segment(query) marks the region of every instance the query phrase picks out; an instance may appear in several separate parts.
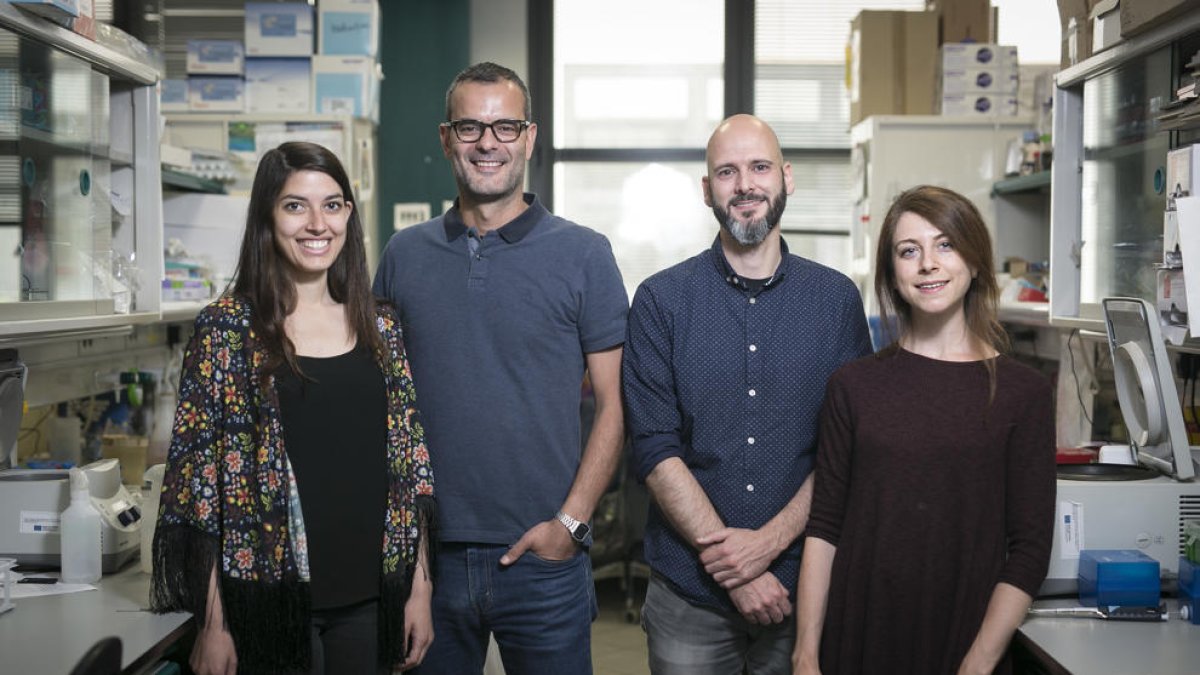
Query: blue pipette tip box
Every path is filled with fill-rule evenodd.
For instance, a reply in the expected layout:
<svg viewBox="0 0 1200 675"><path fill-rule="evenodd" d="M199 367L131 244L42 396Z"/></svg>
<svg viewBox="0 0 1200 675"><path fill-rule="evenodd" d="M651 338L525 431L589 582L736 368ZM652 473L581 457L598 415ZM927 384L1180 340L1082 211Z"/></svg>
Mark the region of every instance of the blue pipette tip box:
<svg viewBox="0 0 1200 675"><path fill-rule="evenodd" d="M1081 550L1080 555L1078 573L1079 596L1081 604L1092 606L1159 606L1161 593L1160 566L1157 560L1138 550Z"/></svg>

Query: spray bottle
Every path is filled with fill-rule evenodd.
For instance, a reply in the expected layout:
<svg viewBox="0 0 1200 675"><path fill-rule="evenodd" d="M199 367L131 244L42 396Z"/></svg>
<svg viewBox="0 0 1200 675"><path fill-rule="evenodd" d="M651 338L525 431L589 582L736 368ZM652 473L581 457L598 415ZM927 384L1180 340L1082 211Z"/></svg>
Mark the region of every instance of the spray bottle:
<svg viewBox="0 0 1200 675"><path fill-rule="evenodd" d="M101 578L101 556L102 552L101 531L102 517L91 502L87 476L81 468L70 468L70 505L62 512L60 522L61 556L61 577L65 583L94 583Z"/></svg>

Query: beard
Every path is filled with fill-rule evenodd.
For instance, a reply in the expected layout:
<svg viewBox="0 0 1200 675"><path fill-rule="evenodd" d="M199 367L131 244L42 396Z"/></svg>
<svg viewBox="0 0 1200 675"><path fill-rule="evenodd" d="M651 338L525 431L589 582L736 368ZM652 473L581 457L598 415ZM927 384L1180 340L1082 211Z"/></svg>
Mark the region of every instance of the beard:
<svg viewBox="0 0 1200 675"><path fill-rule="evenodd" d="M716 204L711 208L721 228L731 235L737 243L743 246L755 246L764 241L769 232L778 225L786 205L787 197L786 191L782 190L773 200L769 200L769 207L763 218L740 221L731 215L731 211ZM767 196L760 196L761 201L768 201ZM736 197L733 199L744 199L744 197Z"/></svg>

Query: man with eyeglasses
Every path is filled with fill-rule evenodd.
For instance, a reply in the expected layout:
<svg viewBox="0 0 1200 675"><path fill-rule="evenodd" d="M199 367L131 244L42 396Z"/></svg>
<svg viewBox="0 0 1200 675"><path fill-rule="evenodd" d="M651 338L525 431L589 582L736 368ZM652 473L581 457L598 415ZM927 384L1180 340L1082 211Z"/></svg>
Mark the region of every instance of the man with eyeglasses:
<svg viewBox="0 0 1200 675"><path fill-rule="evenodd" d="M458 187L458 198L446 214L396 233L384 251L375 280L375 292L391 299L399 309L432 464L438 481L439 547L435 556L433 612L435 639L418 672L454 675L481 673L490 633L495 635L508 675L591 673L590 626L597 612L587 547L592 543L587 524L617 465L624 436L619 381L628 299L608 241L600 234L551 214L533 194L523 192L525 165L533 151L538 126L530 120L530 93L516 72L492 63L479 63L461 72L449 87L440 138ZM586 367L596 399L595 421L585 447L580 449L580 392Z"/></svg>

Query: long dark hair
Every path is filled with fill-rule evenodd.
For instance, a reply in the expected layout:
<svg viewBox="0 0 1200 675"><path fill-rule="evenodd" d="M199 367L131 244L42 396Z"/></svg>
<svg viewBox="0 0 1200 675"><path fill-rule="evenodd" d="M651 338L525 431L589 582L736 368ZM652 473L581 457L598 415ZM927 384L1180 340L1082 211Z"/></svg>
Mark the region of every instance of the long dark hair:
<svg viewBox="0 0 1200 675"><path fill-rule="evenodd" d="M1007 334L997 319L999 289L995 276L991 239L981 214L969 199L949 189L926 185L921 185L905 191L896 198L886 215L880 232L876 256L874 289L879 300L881 323L889 342L906 334L911 329L912 309L898 291L894 261L894 240L898 221L903 214L912 213L923 218L943 233L958 254L976 273L967 291L963 304L967 328L978 346L988 347L999 353L1007 352L1009 345ZM986 358L985 363L989 371L994 391L994 362ZM899 335L893 335L893 318L898 325Z"/></svg>
<svg viewBox="0 0 1200 675"><path fill-rule="evenodd" d="M249 301L252 307L252 326L269 354L259 373L263 376L270 374L285 362L298 376L304 377L296 360L294 345L284 331L284 320L295 309L297 300L287 261L278 252L274 238L274 208L287 180L297 171L317 171L328 175L337 183L345 200L353 204L348 219L344 246L327 273L328 290L335 301L344 304L350 331L361 345L365 343L375 355L383 349L383 341L375 328L376 306L368 274L362 220L347 174L337 157L323 146L305 142L287 142L265 153L260 160L252 188L240 254L231 292Z"/></svg>

